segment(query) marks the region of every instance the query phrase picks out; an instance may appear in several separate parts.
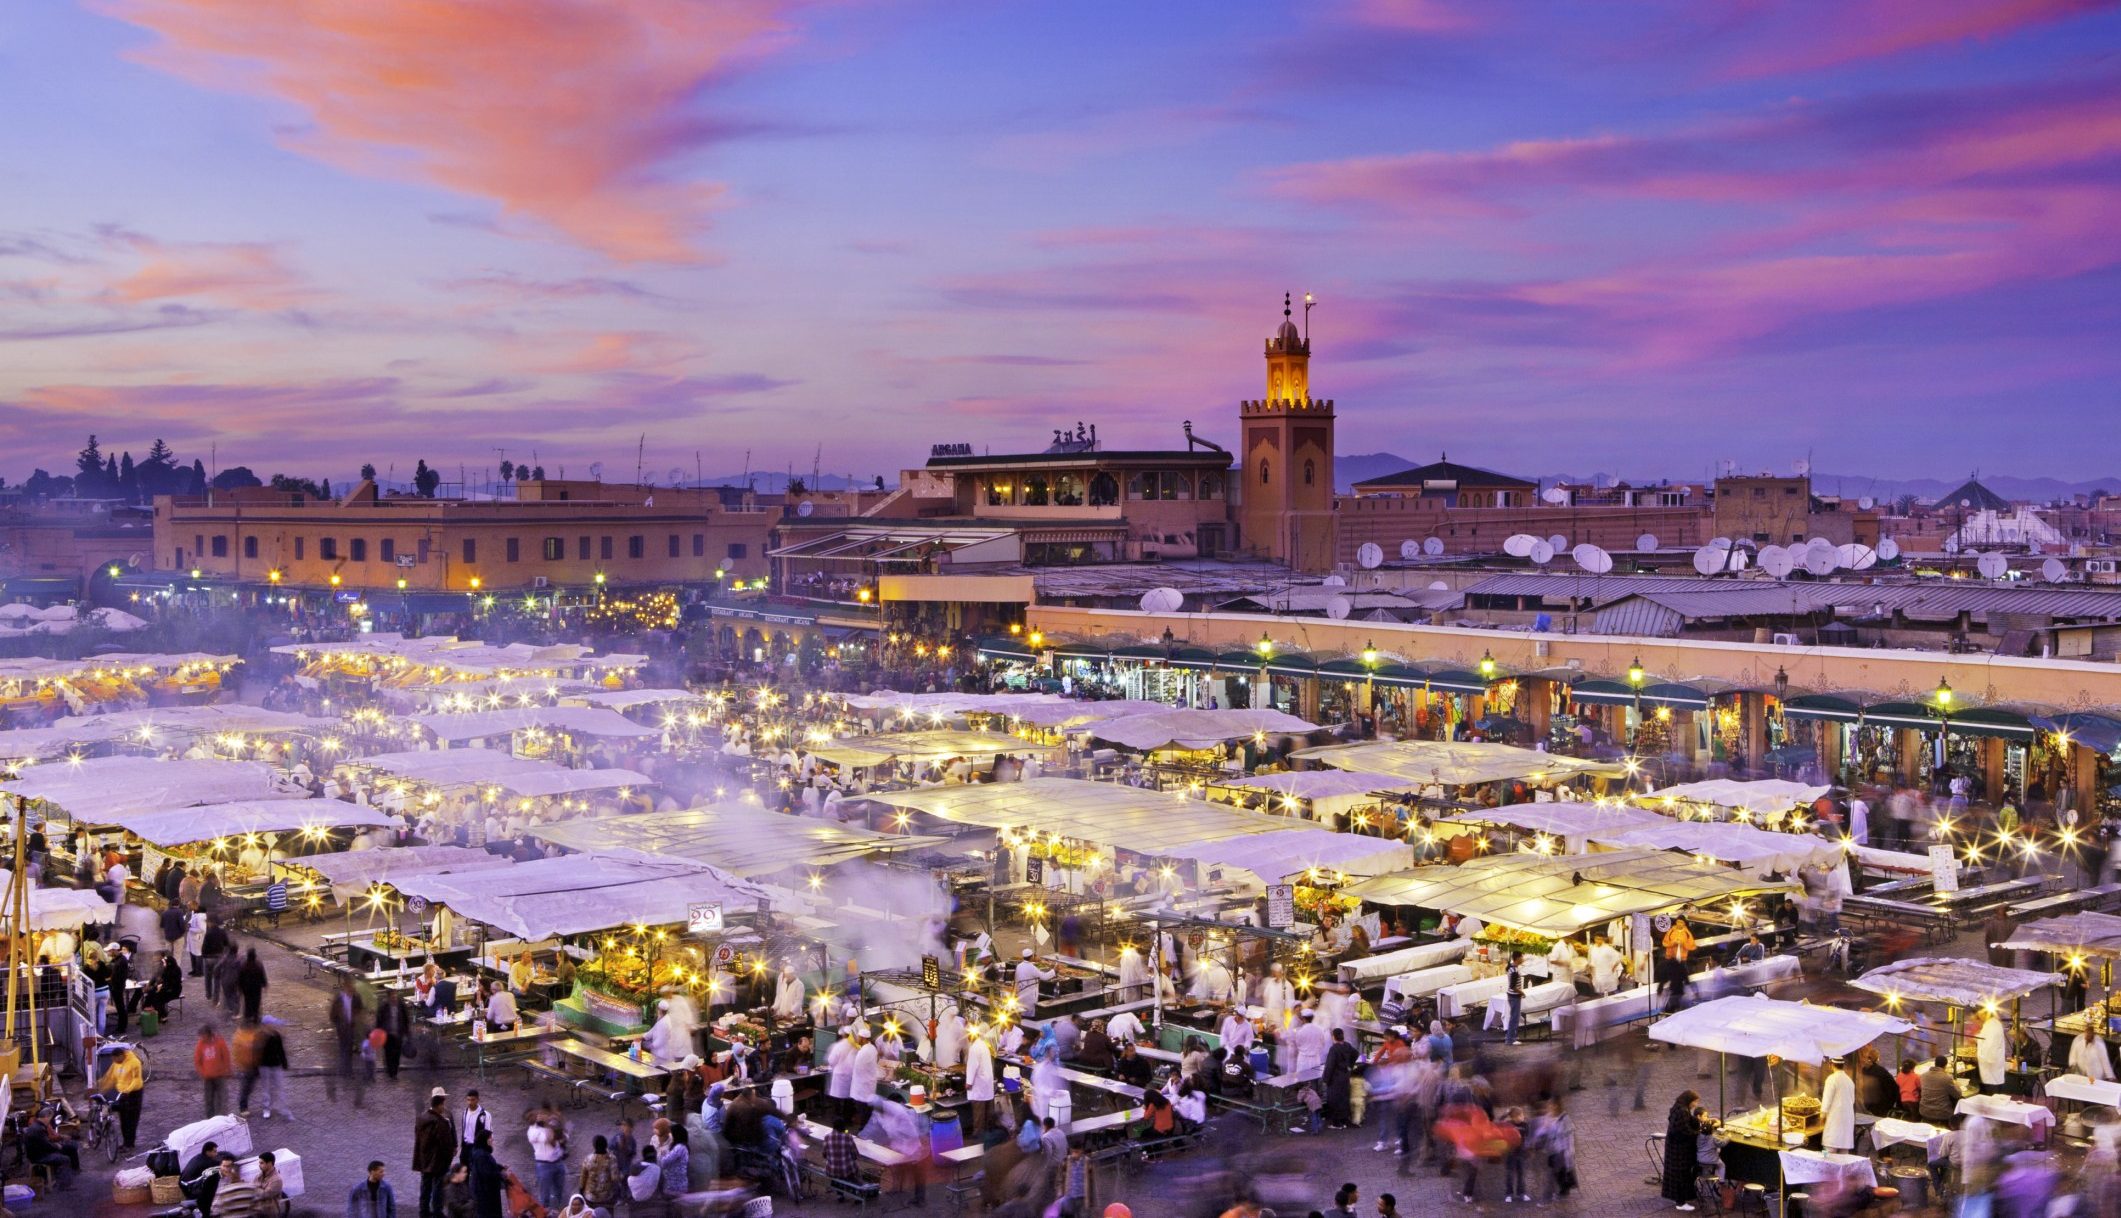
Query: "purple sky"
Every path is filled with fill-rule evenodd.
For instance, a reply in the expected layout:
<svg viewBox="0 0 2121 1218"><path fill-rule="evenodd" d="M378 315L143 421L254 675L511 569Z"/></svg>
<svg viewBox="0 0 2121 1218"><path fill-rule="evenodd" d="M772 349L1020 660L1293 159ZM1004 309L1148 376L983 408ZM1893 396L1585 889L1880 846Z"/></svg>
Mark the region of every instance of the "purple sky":
<svg viewBox="0 0 2121 1218"><path fill-rule="evenodd" d="M364 459L386 468L521 460L629 474L643 432L651 475L794 466L870 474L920 462L932 441L1029 448L1081 418L1115 446L1176 445L1180 419L1228 443L1237 399L1261 393L1260 349L1286 289L1316 291L1314 392L1340 401L1341 451L1451 457L1506 469L1700 477L1715 463L1947 478L1972 469L2087 479L2121 472L2111 436L2121 356L2121 15L2100 0L1656 0L1626 5L1488 0L1317 0L1313 3L803 4L771 0L95 0L15 6L0 42L0 326L0 474L66 468L87 431L138 454L159 434L185 456L343 477Z"/></svg>

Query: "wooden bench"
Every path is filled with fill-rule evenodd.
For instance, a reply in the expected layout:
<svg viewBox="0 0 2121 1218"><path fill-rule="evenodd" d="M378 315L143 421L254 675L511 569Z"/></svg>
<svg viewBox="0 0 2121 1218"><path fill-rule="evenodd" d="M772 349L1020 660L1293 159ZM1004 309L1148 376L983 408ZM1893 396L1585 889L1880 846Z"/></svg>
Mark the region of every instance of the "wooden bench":
<svg viewBox="0 0 2121 1218"><path fill-rule="evenodd" d="M2014 920L2024 920L2067 913L2099 910L2121 899L2121 882L2057 894L2008 905L2005 912Z"/></svg>
<svg viewBox="0 0 2121 1218"><path fill-rule="evenodd" d="M531 1078L533 1088L541 1088L547 1085L558 1085L568 1097L577 1094L578 1077L537 1060L526 1060L517 1064Z"/></svg>
<svg viewBox="0 0 2121 1218"><path fill-rule="evenodd" d="M806 1159L801 1165L804 1178L813 1182L814 1186L828 1192L838 1200L852 1201L859 1207L865 1207L869 1202L881 1200L881 1183L865 1176L850 1180L831 1176L822 1165Z"/></svg>

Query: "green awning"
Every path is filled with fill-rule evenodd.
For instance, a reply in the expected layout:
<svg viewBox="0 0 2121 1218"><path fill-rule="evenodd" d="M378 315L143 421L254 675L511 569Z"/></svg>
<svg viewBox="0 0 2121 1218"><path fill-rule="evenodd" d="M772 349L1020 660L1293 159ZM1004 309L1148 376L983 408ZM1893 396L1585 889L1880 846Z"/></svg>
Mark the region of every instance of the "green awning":
<svg viewBox="0 0 2121 1218"><path fill-rule="evenodd" d="M1630 706L1634 704L1634 690L1623 682L1603 679L1584 679L1573 683L1569 688L1572 701L1589 705Z"/></svg>
<svg viewBox="0 0 2121 1218"><path fill-rule="evenodd" d="M1337 659L1318 664L1317 669L1318 676L1357 681L1368 680L1371 676L1371 668L1358 659Z"/></svg>
<svg viewBox="0 0 2121 1218"><path fill-rule="evenodd" d="M1643 701L1647 704L1661 705L1683 709L1706 710L1710 702L1710 694L1680 683L1660 683L1647 686L1643 692Z"/></svg>
<svg viewBox="0 0 2121 1218"><path fill-rule="evenodd" d="M1249 671L1256 672L1262 664L1262 659L1255 650L1248 649L1222 652L1214 659L1214 667L1228 671Z"/></svg>
<svg viewBox="0 0 2121 1218"><path fill-rule="evenodd" d="M1109 654L1114 658L1153 660L1161 660L1165 658L1164 649L1161 644L1131 644L1112 649Z"/></svg>
<svg viewBox="0 0 2121 1218"><path fill-rule="evenodd" d="M1027 660L1035 658L1033 651L1021 636L986 636L976 641L976 651L983 656Z"/></svg>
<svg viewBox="0 0 2121 1218"><path fill-rule="evenodd" d="M1275 655L1267 664L1267 670L1270 674L1302 678L1312 678L1320 673L1314 658L1298 653L1288 653Z"/></svg>
<svg viewBox="0 0 2121 1218"><path fill-rule="evenodd" d="M1869 704L1864 707L1863 716L1865 724L1911 728L1922 730L1936 730L1940 725L1940 718L1925 703L1895 700Z"/></svg>
<svg viewBox="0 0 2121 1218"><path fill-rule="evenodd" d="M2012 711L1990 708L1969 708L1950 715L1949 726L1952 733L1979 736L1992 736L2006 739L2031 740L2037 733L2038 729L2028 716Z"/></svg>
<svg viewBox="0 0 2121 1218"><path fill-rule="evenodd" d="M1429 675L1427 670L1416 666L1403 664L1383 664L1376 670L1375 677L1376 684L1409 688L1419 688L1427 683Z"/></svg>
<svg viewBox="0 0 2121 1218"><path fill-rule="evenodd" d="M1431 674L1427 684L1430 689L1439 691L1478 694L1486 694L1492 682L1476 673L1462 670L1445 670Z"/></svg>
<svg viewBox="0 0 2121 1218"><path fill-rule="evenodd" d="M1087 642L1072 642L1059 645L1053 649L1058 658L1067 659L1083 659L1102 660L1107 658L1113 653L1109 647Z"/></svg>
<svg viewBox="0 0 2121 1218"><path fill-rule="evenodd" d="M1212 669L1218 666L1218 656L1213 650L1196 646L1183 646L1175 649L1170 662L1175 666L1202 669Z"/></svg>
<svg viewBox="0 0 2121 1218"><path fill-rule="evenodd" d="M1864 717L1863 708L1855 701L1844 696L1825 694L1806 694L1784 700L1782 704L1784 718L1852 722Z"/></svg>

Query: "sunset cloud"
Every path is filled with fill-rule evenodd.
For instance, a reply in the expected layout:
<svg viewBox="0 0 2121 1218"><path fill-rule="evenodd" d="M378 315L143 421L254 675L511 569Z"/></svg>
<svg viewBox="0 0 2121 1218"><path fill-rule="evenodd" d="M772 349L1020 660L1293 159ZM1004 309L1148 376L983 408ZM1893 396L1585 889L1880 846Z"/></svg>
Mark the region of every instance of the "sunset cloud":
<svg viewBox="0 0 2121 1218"><path fill-rule="evenodd" d="M705 112L699 93L779 42L785 31L779 0L458 0L313 0L260 4L247 0L98 0L104 11L159 35L137 58L207 87L233 89L282 101L302 114L307 125L283 137L291 148L358 174L411 179L491 201L509 215L531 218L580 245L626 261L692 261L702 256L695 242L724 187L688 178L681 158L743 129L742 121Z"/></svg>

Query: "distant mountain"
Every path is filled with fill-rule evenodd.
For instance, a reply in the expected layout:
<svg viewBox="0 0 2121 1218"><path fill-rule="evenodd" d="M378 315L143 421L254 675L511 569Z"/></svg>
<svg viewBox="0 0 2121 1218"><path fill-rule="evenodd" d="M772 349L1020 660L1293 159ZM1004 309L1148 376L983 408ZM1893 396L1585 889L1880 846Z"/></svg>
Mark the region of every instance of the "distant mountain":
<svg viewBox="0 0 2121 1218"><path fill-rule="evenodd" d="M1335 456L1335 470L1336 490L1340 493L1351 493L1353 484L1397 473L1421 463L1390 453L1379 453Z"/></svg>
<svg viewBox="0 0 2121 1218"><path fill-rule="evenodd" d="M1893 479L1859 475L1816 473L1811 478L1815 494L1865 497L1888 501L1907 494L1928 502L1966 482L1965 474L1944 478ZM2121 476L2076 482L2046 477L2021 477L2005 474L1980 474L1978 480L2007 500L2043 503L2098 491L2121 492ZM1336 456L1336 490L1347 494L1355 483L1396 473L1422 463L1387 452ZM1616 481L1615 475L1600 473L1551 473L1536 476L1541 483ZM1699 478L1680 475L1670 480L1688 482ZM1632 481L1655 481L1637 477Z"/></svg>

